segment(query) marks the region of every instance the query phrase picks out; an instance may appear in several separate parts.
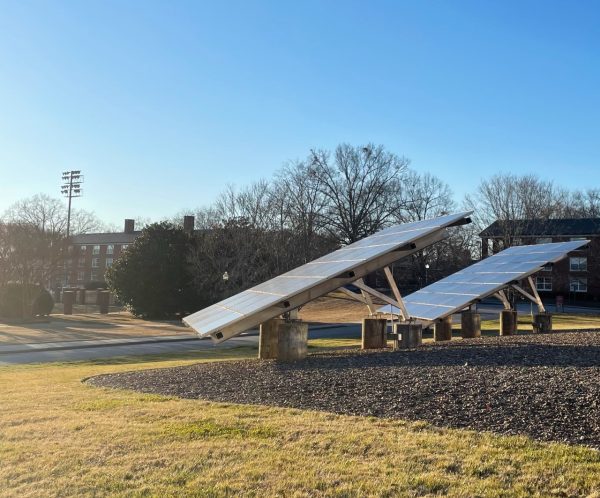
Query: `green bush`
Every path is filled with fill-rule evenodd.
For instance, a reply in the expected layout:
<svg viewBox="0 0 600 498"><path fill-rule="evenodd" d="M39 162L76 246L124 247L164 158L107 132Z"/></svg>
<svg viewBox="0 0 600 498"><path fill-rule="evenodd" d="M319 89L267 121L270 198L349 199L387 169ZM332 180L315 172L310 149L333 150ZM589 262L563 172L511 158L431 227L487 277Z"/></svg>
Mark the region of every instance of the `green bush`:
<svg viewBox="0 0 600 498"><path fill-rule="evenodd" d="M0 316L7 318L24 318L36 315L48 315L52 310L54 305L54 301L48 291L42 287L37 285L12 283L7 285L0 289Z"/></svg>
<svg viewBox="0 0 600 498"><path fill-rule="evenodd" d="M50 292L43 288L41 288L39 294L34 300L32 310L34 315L39 316L45 316L49 315L52 311L54 307L54 300Z"/></svg>
<svg viewBox="0 0 600 498"><path fill-rule="evenodd" d="M166 222L152 224L145 228L123 255L119 257L105 275L108 286L120 302L127 306L135 316L150 319L160 319L173 318L196 311L200 300L196 288L194 287L188 259L193 246L193 238L181 228Z"/></svg>

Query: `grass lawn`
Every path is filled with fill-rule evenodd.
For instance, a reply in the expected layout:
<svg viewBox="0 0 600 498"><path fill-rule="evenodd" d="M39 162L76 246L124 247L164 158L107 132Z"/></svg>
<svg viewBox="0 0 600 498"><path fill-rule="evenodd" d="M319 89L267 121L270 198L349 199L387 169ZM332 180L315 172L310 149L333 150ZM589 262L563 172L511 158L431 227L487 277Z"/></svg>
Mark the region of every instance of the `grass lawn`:
<svg viewBox="0 0 600 498"><path fill-rule="evenodd" d="M406 422L257 406L243 406L173 398L97 388L81 383L82 378L102 373L182 365L196 362L255 357L255 349L208 351L175 357L162 356L60 364L0 367L0 496L245 496L423 496L441 494L453 496L600 496L600 453L586 448L534 442L524 437L502 437L489 434L435 428L424 422ZM312 346L336 345L332 339Z"/></svg>

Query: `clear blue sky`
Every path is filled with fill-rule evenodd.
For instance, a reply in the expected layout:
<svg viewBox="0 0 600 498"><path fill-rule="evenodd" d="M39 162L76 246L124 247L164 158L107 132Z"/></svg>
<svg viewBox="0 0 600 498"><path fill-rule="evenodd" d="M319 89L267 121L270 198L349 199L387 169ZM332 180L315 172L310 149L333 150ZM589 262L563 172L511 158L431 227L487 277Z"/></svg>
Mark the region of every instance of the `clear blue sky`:
<svg viewBox="0 0 600 498"><path fill-rule="evenodd" d="M15 200L41 192L58 194L61 170L82 169L86 175L85 194L75 205L95 211L105 221L121 224L122 218L141 215L156 219L211 202L227 183L242 184L268 177L287 160L305 157L310 148L331 148L340 142L360 144L372 141L410 158L414 169L431 172L449 183L458 197L475 189L481 178L499 172L535 172L568 188L600 186L600 1L476 1L348 2L318 1L229 2L171 1L56 1L0 0L0 212Z"/></svg>

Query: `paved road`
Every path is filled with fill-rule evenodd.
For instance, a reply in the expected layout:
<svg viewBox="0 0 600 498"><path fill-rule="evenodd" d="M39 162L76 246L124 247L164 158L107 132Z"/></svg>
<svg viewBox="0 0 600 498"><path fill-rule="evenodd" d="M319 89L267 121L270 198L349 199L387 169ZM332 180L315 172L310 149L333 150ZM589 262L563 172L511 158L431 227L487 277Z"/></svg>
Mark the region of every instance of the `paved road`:
<svg viewBox="0 0 600 498"><path fill-rule="evenodd" d="M72 361L107 358L113 358L134 355L146 355L172 353L181 353L218 348L223 349L245 346L258 346L258 332L251 332L216 346L210 339L148 338L137 340L132 339L101 341L83 341L48 344L26 345L13 345L0 347L0 365ZM360 338L360 325L352 324L329 327L318 326L310 330L310 338L337 338L341 337Z"/></svg>

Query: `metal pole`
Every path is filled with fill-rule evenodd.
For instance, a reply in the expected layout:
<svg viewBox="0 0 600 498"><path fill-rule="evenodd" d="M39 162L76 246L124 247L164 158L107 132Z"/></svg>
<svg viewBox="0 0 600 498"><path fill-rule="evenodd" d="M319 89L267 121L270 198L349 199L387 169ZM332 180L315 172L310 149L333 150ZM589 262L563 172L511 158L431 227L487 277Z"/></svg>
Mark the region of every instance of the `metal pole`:
<svg viewBox="0 0 600 498"><path fill-rule="evenodd" d="M66 225L65 253L64 264L65 273L64 280L64 285L67 286L69 282L69 277L68 252L70 233L70 226L72 210L72 197L80 197L82 194L81 184L83 183L83 176L80 170L63 171L62 178L63 182L61 189L61 193L68 198L67 227Z"/></svg>
<svg viewBox="0 0 600 498"><path fill-rule="evenodd" d="M70 172L69 184L68 201L68 216L67 220L66 237L68 239L70 235L70 230L71 208L72 200L73 178L73 172Z"/></svg>

